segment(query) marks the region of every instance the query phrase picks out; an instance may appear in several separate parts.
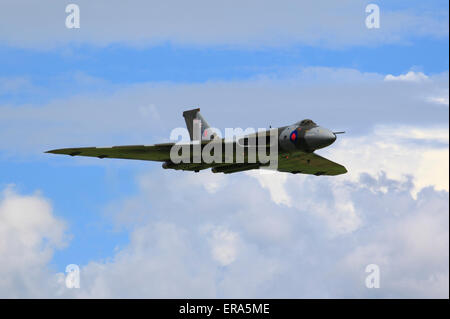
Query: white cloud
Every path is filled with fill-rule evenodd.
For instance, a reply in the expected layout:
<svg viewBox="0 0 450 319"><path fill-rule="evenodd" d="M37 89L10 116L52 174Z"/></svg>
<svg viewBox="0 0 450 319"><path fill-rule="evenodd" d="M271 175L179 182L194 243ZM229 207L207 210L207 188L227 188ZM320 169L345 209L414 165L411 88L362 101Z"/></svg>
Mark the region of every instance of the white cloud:
<svg viewBox="0 0 450 319"><path fill-rule="evenodd" d="M287 208L279 205L266 195L269 191L257 186L255 178L244 175L231 176L223 192L211 195L205 204L204 196L194 196L202 186L185 186L181 189L171 189L172 182L185 178L182 173L172 176L161 172L157 174L166 182L155 180L155 173L147 176L155 187L151 189L142 189L142 198L134 199L144 207L148 207L147 196L156 192L172 196L182 191L189 198L192 209L179 210L176 195L172 202L149 200L154 206L148 213L146 222L140 222L132 232L130 245L121 251L109 262L94 262L81 269L84 285L79 292L80 297L109 297L118 296L137 297L371 297L431 297L446 298L448 293L448 194L429 189L421 190L416 201L409 193L411 182L392 180L385 177L374 178L367 174L355 183L341 179L332 181L321 178L293 176L286 182L296 208ZM365 288L365 266L371 263L379 264L382 274L382 288L376 292ZM265 225L264 220L272 216L285 221L285 239L281 240L269 232L270 226L259 233L254 229ZM229 198L233 198L233 204L229 206Z"/></svg>
<svg viewBox="0 0 450 319"><path fill-rule="evenodd" d="M224 175L220 174L212 174L208 171L202 171L197 174L189 176L185 179L184 183L192 185L202 186L206 193L211 194L217 193L220 189L224 187L226 183L226 179Z"/></svg>
<svg viewBox="0 0 450 319"><path fill-rule="evenodd" d="M134 201L134 209L130 211L126 202L114 204L116 211L121 212L125 207L130 215L144 209L144 219L134 223L131 228L129 244L110 258L81 265L81 289L66 289L59 275L48 271L49 255L39 256L37 246L21 250L21 256L38 256L38 261L0 268L2 276L2 294L7 297L44 296L96 298L103 297L149 298L274 297L428 297L448 298L448 192L437 192L430 188L422 190L414 200L409 193L412 186L410 182L366 175L354 182L343 179L301 176L290 176L286 183L294 208L281 207L271 199L268 190L261 187L255 178L242 174L228 176L223 191L212 194L207 198L200 195L203 186L183 183L174 188L175 184L186 178L190 173L159 171L142 177L148 181L141 185L138 196L128 199ZM35 242L39 243L41 237L50 236L57 246L62 243L61 224L50 217L48 203L32 196L23 200L28 203L31 199L32 206L10 203L22 199L19 195L7 195L0 206L1 217L13 211L10 207L32 207L34 211L43 211L45 218L34 219L26 230L39 229ZM365 265L377 263L381 269L381 288L375 291L365 288ZM180 209L180 201L188 197L189 205ZM341 211L333 218L334 207ZM274 233L269 230L273 227L282 229ZM2 242L12 243L10 236ZM332 237L334 222L338 224ZM282 221L279 225L267 221ZM324 210L320 205L328 205Z"/></svg>
<svg viewBox="0 0 450 319"><path fill-rule="evenodd" d="M397 142L404 141L413 140L421 142L435 142L448 144L449 140L448 127L441 128L433 127L428 127L424 128L419 126L416 127L404 125L389 126L385 125L379 125L374 129L374 133L378 136L383 139L390 139Z"/></svg>
<svg viewBox="0 0 450 319"><path fill-rule="evenodd" d="M375 175L382 171L386 172L389 177L400 180L408 176L413 176L415 187L412 191L415 196L423 187L432 186L439 190L449 190L449 172L448 168L449 156L448 138L449 134L448 127L436 128L400 126L393 127L384 125L375 127L372 133L364 136L342 136L333 147L321 152L336 161L343 163L348 169L347 177L355 181L361 173L366 172Z"/></svg>
<svg viewBox="0 0 450 319"><path fill-rule="evenodd" d="M21 195L16 193L12 187L7 187L0 198L0 296L9 298L18 297L38 297L47 296L50 289L57 289L57 278L48 266L55 249L63 248L66 244L67 240L65 233L66 226L63 221L53 215L51 204L39 194L29 195Z"/></svg>
<svg viewBox="0 0 450 319"><path fill-rule="evenodd" d="M418 82L428 80L428 75L427 77L424 73L420 72L409 71L409 72L405 74L401 74L397 76L396 76L389 74L384 77L385 81L401 81Z"/></svg>
<svg viewBox="0 0 450 319"><path fill-rule="evenodd" d="M76 291L69 291L78 297L125 298L141 298L145 297L162 298L196 298L208 296L214 294L214 269L211 265L210 255L200 240L196 239L196 234L187 231L185 226L161 221L147 223L135 228L130 237L130 245L119 251L109 262L93 261L81 269L80 289Z"/></svg>
<svg viewBox="0 0 450 319"><path fill-rule="evenodd" d="M445 296L444 292L448 287L449 274L448 269L448 212L445 212L446 207L436 207L437 202L423 202L423 195L415 206L410 207L408 211L396 212L398 218L391 218L385 225L385 230L375 235L372 243L362 245L347 255L341 262L342 267L348 269L363 269L369 262L379 264L381 273L381 287L390 293L385 297L407 297L414 296L418 298L441 298ZM435 268L434 272L422 271L430 268ZM395 264L399 267L391 267Z"/></svg>
<svg viewBox="0 0 450 319"><path fill-rule="evenodd" d="M348 191L342 190L342 185L333 189L332 194L329 194L336 200L331 202L317 200L317 198L310 196L311 191L300 193L287 190L292 188L301 190L311 186L304 179L294 177L286 173L269 172L251 171L246 174L256 179L261 187L269 191L271 200L278 205L284 205L287 207L295 207L296 209L309 211L320 218L325 222L331 237L352 232L359 228L361 221L359 215L355 210L352 202L348 195ZM266 228L276 227L280 222L272 219L271 225ZM312 192L320 193L320 189L313 189ZM289 228L283 225L284 231Z"/></svg>
<svg viewBox="0 0 450 319"><path fill-rule="evenodd" d="M312 212L317 214L325 220L330 231L331 229L331 235L337 235L351 233L358 229L362 223L361 221L360 212L355 211L354 203L352 201L347 190L343 189L343 186L338 184L333 190L334 205L326 207L322 204L315 202L315 203L311 201L311 208Z"/></svg>
<svg viewBox="0 0 450 319"><path fill-rule="evenodd" d="M429 97L429 100L432 102L437 104L449 106L449 96L447 95L448 96L434 97Z"/></svg>
<svg viewBox="0 0 450 319"><path fill-rule="evenodd" d="M238 234L223 227L206 226L205 229L206 232L211 234L209 240L211 246L212 254L213 258L223 266L229 265L236 260L238 254L239 238Z"/></svg>
<svg viewBox="0 0 450 319"><path fill-rule="evenodd" d="M276 172L267 170L253 170L245 173L256 178L259 182L262 187L268 189L270 193L271 199L277 204L282 204L288 207L292 207L291 199L288 194L284 186L287 178L287 174L280 174Z"/></svg>
<svg viewBox="0 0 450 319"><path fill-rule="evenodd" d="M157 4L146 1L134 1L132 5L121 1L76 1L80 8L80 29L66 29L65 24L65 3L8 0L2 2L2 9L0 13L0 40L6 44L24 47L34 47L45 49L69 43L87 43L95 45L106 45L112 43L122 43L141 46L169 43L204 46L215 45L250 47L260 46L265 47L304 44L338 47L352 45L372 45L382 43L407 43L410 38L419 36L444 37L448 35L448 16L430 10L426 12L417 10L390 10L382 7L381 29L367 29L364 22L367 15L364 10L368 2L358 0L342 2L323 0L310 3L295 1L286 1L280 2L251 0L245 1L237 1L233 0L219 3L202 0L190 1L169 0Z"/></svg>

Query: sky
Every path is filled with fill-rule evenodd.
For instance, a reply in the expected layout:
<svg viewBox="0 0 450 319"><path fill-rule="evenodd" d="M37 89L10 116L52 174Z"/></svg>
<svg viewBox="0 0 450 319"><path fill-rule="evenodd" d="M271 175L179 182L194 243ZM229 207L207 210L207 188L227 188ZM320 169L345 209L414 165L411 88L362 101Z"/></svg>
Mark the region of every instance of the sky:
<svg viewBox="0 0 450 319"><path fill-rule="evenodd" d="M13 1L7 0L0 3L0 298L449 298L449 68L448 1L330 1L189 1ZM348 174L332 177L249 172L228 175L162 170L161 163L68 157L43 153L50 149L68 147L151 144L169 141L172 129L185 126L182 111L199 106L204 117L215 128L267 128L287 125L308 118L334 131L346 131L333 145L316 153L346 166ZM66 266L72 264L80 266L80 289L70 289L65 286ZM67 29L65 7L72 2L80 7L80 28ZM380 28L366 28L366 7L371 2L380 7ZM366 265L377 264L380 270L380 288L366 288Z"/></svg>

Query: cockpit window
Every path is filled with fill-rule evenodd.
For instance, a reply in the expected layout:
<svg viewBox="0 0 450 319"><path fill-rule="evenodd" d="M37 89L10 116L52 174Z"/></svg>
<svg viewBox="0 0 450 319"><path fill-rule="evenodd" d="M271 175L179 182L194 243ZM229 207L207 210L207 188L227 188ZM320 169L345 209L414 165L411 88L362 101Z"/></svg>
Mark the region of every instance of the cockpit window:
<svg viewBox="0 0 450 319"><path fill-rule="evenodd" d="M298 123L302 126L312 125L316 125L317 124L313 121L309 119L305 119L300 122Z"/></svg>

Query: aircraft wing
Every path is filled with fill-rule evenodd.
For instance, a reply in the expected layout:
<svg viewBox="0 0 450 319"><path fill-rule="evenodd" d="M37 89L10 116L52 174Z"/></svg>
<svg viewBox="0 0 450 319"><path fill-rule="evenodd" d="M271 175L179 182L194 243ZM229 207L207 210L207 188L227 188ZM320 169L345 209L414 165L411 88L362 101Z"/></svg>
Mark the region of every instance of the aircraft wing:
<svg viewBox="0 0 450 319"><path fill-rule="evenodd" d="M46 152L47 153L71 155L72 156L82 156L102 158L132 159L154 161L170 161L170 150L174 143L164 143L162 144L158 144L146 146L142 145L119 146L107 147L96 147L74 148L68 148L51 150Z"/></svg>
<svg viewBox="0 0 450 319"><path fill-rule="evenodd" d="M278 171L283 172L287 172L295 174L299 173L319 176L320 175L328 175L330 176L343 174L347 172L345 167L313 153L301 153L293 155L280 155L278 161ZM249 170L257 169L266 165L246 163L241 164L235 163L236 164L220 165L212 167L212 172L217 173L223 173L227 174Z"/></svg>
<svg viewBox="0 0 450 319"><path fill-rule="evenodd" d="M347 172L346 168L343 166L318 155L314 153L301 153L291 156L279 156L278 171L284 172L308 174L317 175L315 176L324 175L338 175L343 174Z"/></svg>
<svg viewBox="0 0 450 319"><path fill-rule="evenodd" d="M47 153L71 155L72 156L82 156L104 158L131 159L166 162L170 162L170 150L174 143L164 143L146 146L142 145L126 146L100 147L71 148L57 149L45 152ZM337 175L346 173L347 171L345 167L320 156L314 153L300 153L293 155L280 155L278 161L278 171L285 172L318 175ZM166 167L170 169L196 171L211 168L214 173L223 173L227 174L260 168L261 164L243 163L228 164L224 163L220 164L190 163L185 164L181 163Z"/></svg>

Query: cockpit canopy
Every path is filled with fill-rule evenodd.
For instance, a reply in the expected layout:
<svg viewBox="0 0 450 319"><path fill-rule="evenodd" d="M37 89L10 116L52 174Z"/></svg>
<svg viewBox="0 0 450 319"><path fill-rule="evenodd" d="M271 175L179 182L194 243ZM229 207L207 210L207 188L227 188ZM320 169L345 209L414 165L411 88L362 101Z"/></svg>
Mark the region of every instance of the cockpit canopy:
<svg viewBox="0 0 450 319"><path fill-rule="evenodd" d="M314 125L318 125L315 122L310 119L305 119L297 123L298 125L303 126Z"/></svg>

